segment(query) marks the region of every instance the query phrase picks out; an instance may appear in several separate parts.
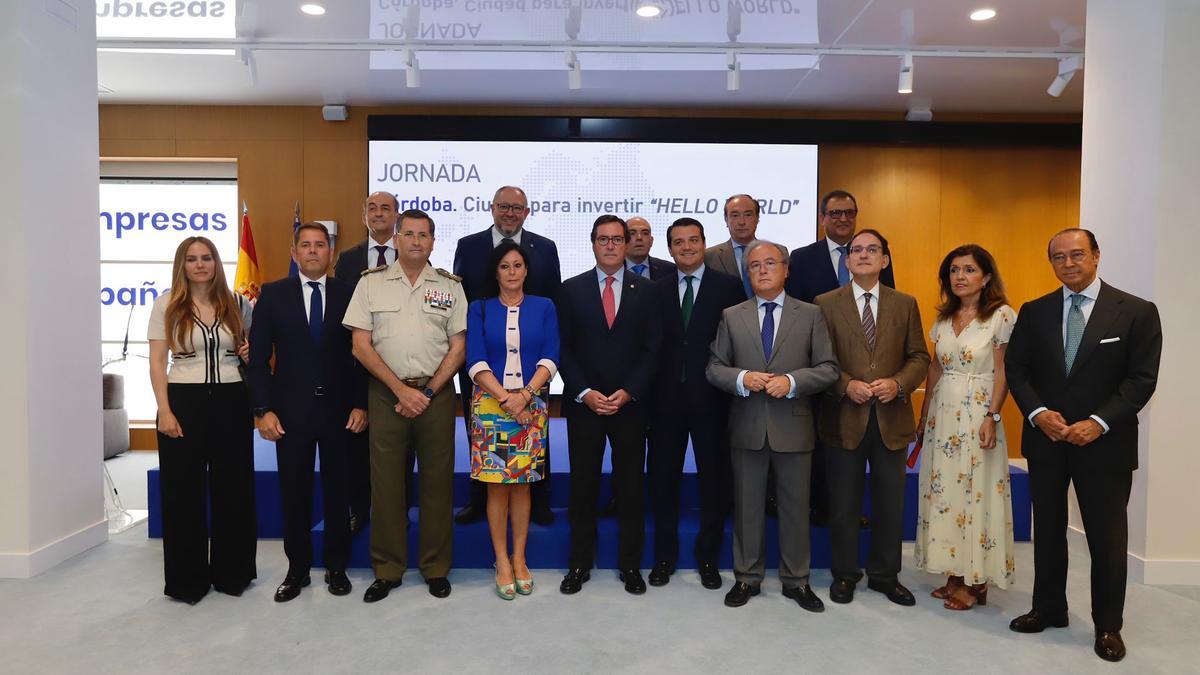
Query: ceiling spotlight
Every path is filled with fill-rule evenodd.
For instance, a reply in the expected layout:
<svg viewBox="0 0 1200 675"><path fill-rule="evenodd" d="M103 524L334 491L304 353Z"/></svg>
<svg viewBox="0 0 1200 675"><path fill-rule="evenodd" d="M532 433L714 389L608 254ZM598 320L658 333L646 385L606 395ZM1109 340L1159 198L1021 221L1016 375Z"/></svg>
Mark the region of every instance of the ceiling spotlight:
<svg viewBox="0 0 1200 675"><path fill-rule="evenodd" d="M995 17L997 13L995 9L989 8L981 8L971 12L969 18L973 21L981 22L989 20Z"/></svg>
<svg viewBox="0 0 1200 675"><path fill-rule="evenodd" d="M566 64L568 68L568 86L569 90L580 90L582 87L581 66L575 51L571 50L566 53Z"/></svg>
<svg viewBox="0 0 1200 675"><path fill-rule="evenodd" d="M1059 97L1071 81L1077 71L1082 69L1082 58L1078 56L1070 57L1059 59L1058 64L1058 72L1055 78L1047 89L1048 94L1055 97Z"/></svg>
<svg viewBox="0 0 1200 675"><path fill-rule="evenodd" d="M323 16L326 12L325 6L318 2L308 2L301 4L300 9L302 12L311 16Z"/></svg>
<svg viewBox="0 0 1200 675"><path fill-rule="evenodd" d="M911 94L913 90L913 58L911 54L905 54L902 58L902 62L899 75L898 88L898 93L903 94Z"/></svg>
<svg viewBox="0 0 1200 675"><path fill-rule="evenodd" d="M729 51L727 57L727 90L732 92L740 90L740 76L741 68L735 52Z"/></svg>
<svg viewBox="0 0 1200 675"><path fill-rule="evenodd" d="M639 17L646 18L656 18L662 14L662 7L649 0L641 0L634 11Z"/></svg>

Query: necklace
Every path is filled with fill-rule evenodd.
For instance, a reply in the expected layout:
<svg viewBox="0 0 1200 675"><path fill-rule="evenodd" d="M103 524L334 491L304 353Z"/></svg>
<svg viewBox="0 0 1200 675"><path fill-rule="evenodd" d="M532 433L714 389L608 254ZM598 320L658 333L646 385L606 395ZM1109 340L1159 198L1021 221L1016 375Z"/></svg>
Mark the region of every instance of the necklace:
<svg viewBox="0 0 1200 675"><path fill-rule="evenodd" d="M965 328L976 317L977 311L976 307L969 310L962 309L953 318L952 323L955 333L960 334Z"/></svg>

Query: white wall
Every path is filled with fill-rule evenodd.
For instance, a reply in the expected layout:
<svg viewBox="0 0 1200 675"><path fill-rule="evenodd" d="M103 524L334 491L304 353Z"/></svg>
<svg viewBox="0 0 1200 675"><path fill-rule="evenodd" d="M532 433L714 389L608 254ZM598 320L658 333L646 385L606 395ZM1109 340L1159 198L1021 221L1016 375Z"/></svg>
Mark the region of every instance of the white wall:
<svg viewBox="0 0 1200 675"><path fill-rule="evenodd" d="M0 3L0 146L5 150L0 169L0 229L5 239L5 259L0 271L4 313L0 344L6 367L0 385L0 577L32 576L107 538L101 470L102 423L99 366L99 288L97 212L98 140L94 4L80 0L10 0Z"/></svg>
<svg viewBox="0 0 1200 675"><path fill-rule="evenodd" d="M1157 303L1163 320L1164 346L1157 394L1141 416L1141 442L1130 505L1130 580L1148 583L1200 583L1200 530L1192 516L1200 464L1192 421L1196 416L1197 397L1191 385L1200 375L1194 342L1200 331L1200 293L1195 271L1200 238L1194 203L1200 182L1200 128L1195 121L1200 105L1200 80L1194 68L1200 61L1200 44L1194 36L1200 28L1200 4L1192 0L1088 0L1080 223L1096 232L1101 248L1100 274L1107 282Z"/></svg>

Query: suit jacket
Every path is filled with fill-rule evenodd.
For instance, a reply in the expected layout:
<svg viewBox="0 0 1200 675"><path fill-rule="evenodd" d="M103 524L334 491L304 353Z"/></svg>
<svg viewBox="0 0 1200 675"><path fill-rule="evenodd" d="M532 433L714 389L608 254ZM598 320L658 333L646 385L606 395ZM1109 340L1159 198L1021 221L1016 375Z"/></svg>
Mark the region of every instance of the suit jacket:
<svg viewBox="0 0 1200 675"><path fill-rule="evenodd" d="M807 246L792 250L789 262L789 275L785 286L787 294L807 302L813 302L817 296L839 288L836 270L830 256L826 239L822 238ZM881 271L880 284L894 289L894 258L891 265Z"/></svg>
<svg viewBox="0 0 1200 675"><path fill-rule="evenodd" d="M673 262L657 258L652 256L648 256L647 261L649 265L649 279L656 282L667 277L673 277L676 271L676 267ZM628 260L626 269L631 269L632 266L628 265Z"/></svg>
<svg viewBox="0 0 1200 675"><path fill-rule="evenodd" d="M334 270L335 277L354 286L364 270L375 266L374 254L378 253L370 248L377 244L369 237L361 243L342 252L337 259ZM368 265L368 257L372 259Z"/></svg>
<svg viewBox="0 0 1200 675"><path fill-rule="evenodd" d="M528 384L537 369L539 361L548 360L557 368L560 361L559 332L555 308L552 299L527 294L520 307L518 322L520 342L520 375L523 385ZM469 372L477 363L485 362L502 386L508 353L507 340L507 309L496 297L471 302L468 308L467 329L467 350L465 367Z"/></svg>
<svg viewBox="0 0 1200 675"><path fill-rule="evenodd" d="M1041 407L1061 413L1069 425L1095 414L1109 424L1109 431L1084 447L1051 440L1037 429L1026 429L1022 439L1022 455L1032 459L1043 453L1068 453L1073 470L1096 471L1132 471L1138 467L1138 412L1150 399L1156 387L1162 344L1161 324L1155 304L1102 283L1070 372L1065 372L1063 321L1064 301L1061 288L1022 306L1006 352L1005 365L1008 385L1024 417Z"/></svg>
<svg viewBox="0 0 1200 675"><path fill-rule="evenodd" d="M323 300L324 306L324 330L320 347L314 344L309 331L300 277L288 277L264 285L255 307L250 335L249 384L253 406L273 409L287 428L289 422L312 414L315 387L322 386L326 400L334 402L347 416L351 408L367 408L365 372L356 362L351 353L351 332L341 324L354 290L353 283L327 276ZM273 352L275 357L273 372L270 362Z"/></svg>
<svg viewBox="0 0 1200 675"><path fill-rule="evenodd" d="M492 226L485 230L463 237L458 241L453 262L453 273L461 277L464 290L469 301L482 299L486 291L486 280L490 271L486 269L489 258L494 248L492 240ZM530 259L530 272L525 284L525 294L551 298L556 297L561 283L561 273L557 247L551 239L523 229L520 244Z"/></svg>
<svg viewBox="0 0 1200 675"><path fill-rule="evenodd" d="M657 317L663 328L663 340L658 369L658 390L663 391L675 391L686 368L686 388L700 394L690 398L689 403L702 405L702 412L727 413L728 395L709 384L705 374L710 355L710 345L715 337L724 310L745 301L741 282L734 277L706 268L694 300L690 321L685 329L682 323L678 276L674 273L656 282L659 304ZM660 411L672 407L663 404L669 403L658 397Z"/></svg>
<svg viewBox="0 0 1200 675"><path fill-rule="evenodd" d="M725 310L710 351L707 378L714 386L734 395L730 412L730 442L732 448L758 450L767 444L776 452L811 452L815 444L813 405L815 398L838 379L839 369L823 316L816 306L785 296L772 353L768 361L763 349L756 298L752 298ZM796 397L776 399L763 392L753 392L747 397L737 396L736 376L743 370L792 375L796 385Z"/></svg>
<svg viewBox="0 0 1200 675"><path fill-rule="evenodd" d="M594 268L563 282L556 304L560 331L560 372L564 382L563 398L568 410L583 389L592 388L607 396L619 389L625 389L634 399L643 400L647 397L656 371L661 343L661 321L656 313L658 308L654 283L626 271L618 310L611 330L606 323L596 272Z"/></svg>
<svg viewBox="0 0 1200 675"><path fill-rule="evenodd" d="M737 279L742 278L738 266L732 240L727 240L726 242L707 248L705 252L705 264L707 268L716 270Z"/></svg>
<svg viewBox="0 0 1200 675"><path fill-rule="evenodd" d="M825 317L841 369L839 378L822 399L818 428L823 444L844 449L854 449L862 442L867 428L871 405L875 406L881 435L886 447L892 450L907 448L915 433L915 423L910 396L925 379L930 361L917 302L914 298L885 286L880 285L876 323L876 344L873 351L868 345L851 284L818 296L815 300ZM903 387L904 395L885 404L873 399L862 405L854 403L845 393L851 379L870 382L881 378L893 378Z"/></svg>

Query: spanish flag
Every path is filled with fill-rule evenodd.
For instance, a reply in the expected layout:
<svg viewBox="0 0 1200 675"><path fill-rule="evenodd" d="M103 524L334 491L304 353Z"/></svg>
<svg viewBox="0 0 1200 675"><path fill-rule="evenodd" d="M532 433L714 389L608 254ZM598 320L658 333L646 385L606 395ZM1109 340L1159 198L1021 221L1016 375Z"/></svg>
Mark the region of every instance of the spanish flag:
<svg viewBox="0 0 1200 675"><path fill-rule="evenodd" d="M243 210L242 229L240 237L237 266L235 277L235 292L240 294L253 303L257 300L261 289L261 274L258 264L252 231L245 202L243 202Z"/></svg>

